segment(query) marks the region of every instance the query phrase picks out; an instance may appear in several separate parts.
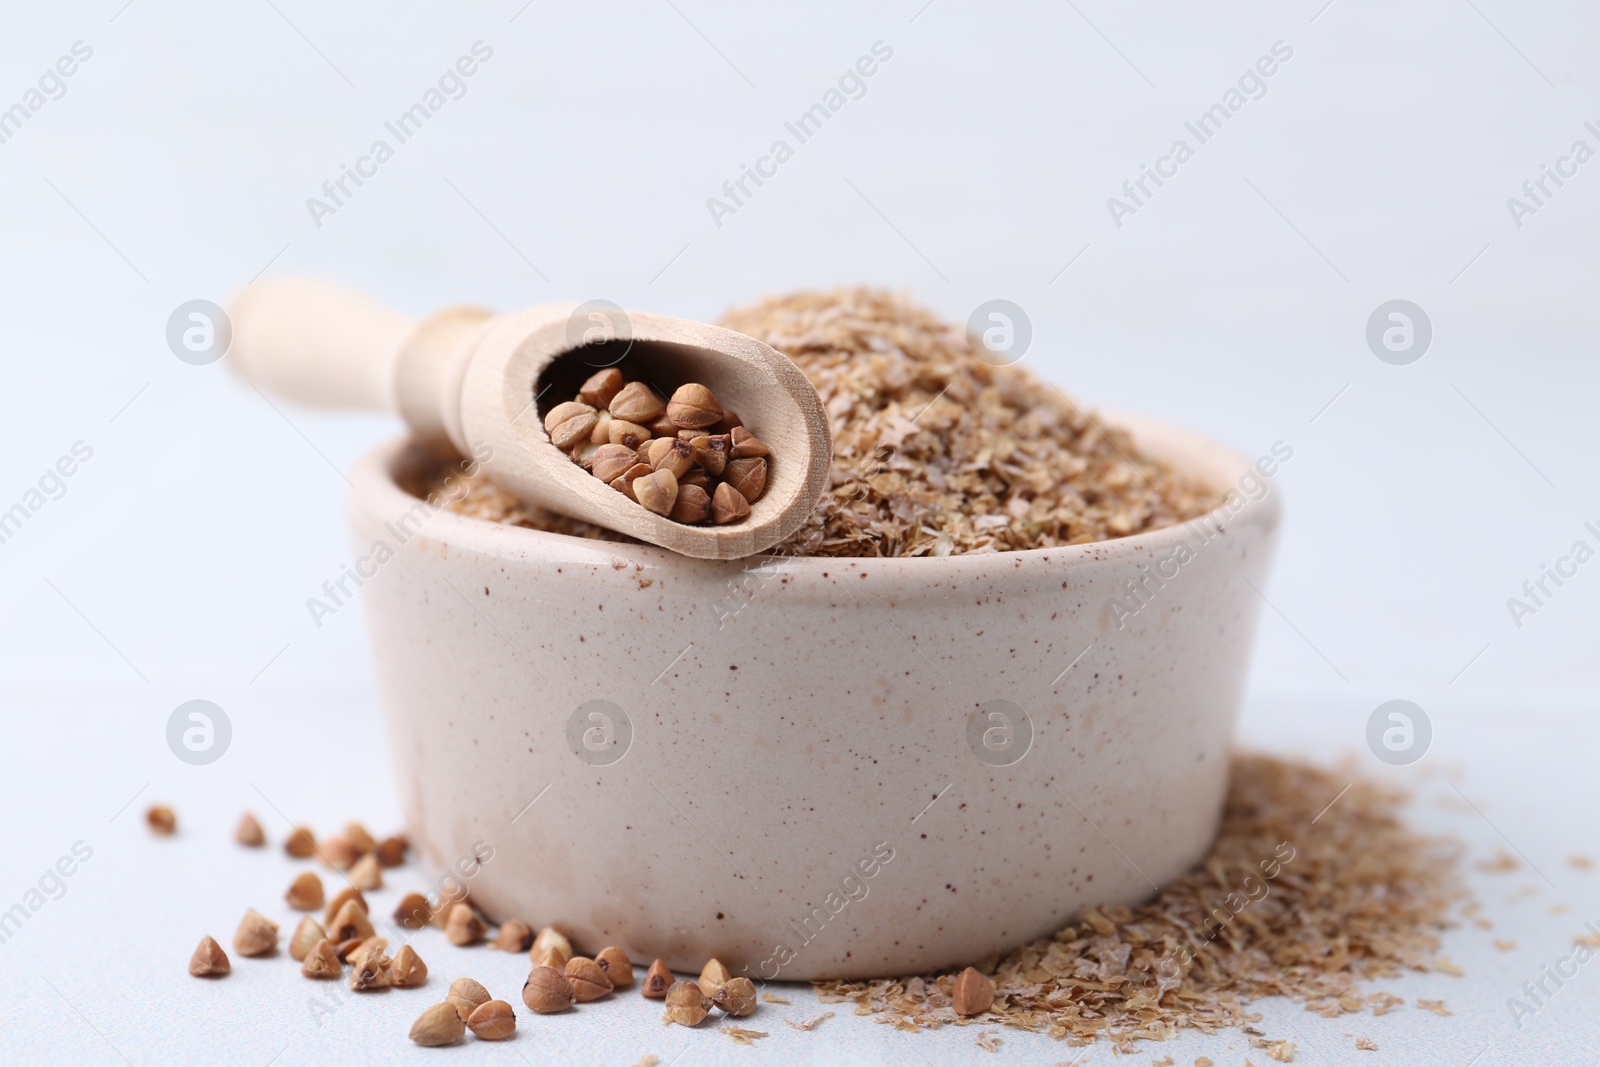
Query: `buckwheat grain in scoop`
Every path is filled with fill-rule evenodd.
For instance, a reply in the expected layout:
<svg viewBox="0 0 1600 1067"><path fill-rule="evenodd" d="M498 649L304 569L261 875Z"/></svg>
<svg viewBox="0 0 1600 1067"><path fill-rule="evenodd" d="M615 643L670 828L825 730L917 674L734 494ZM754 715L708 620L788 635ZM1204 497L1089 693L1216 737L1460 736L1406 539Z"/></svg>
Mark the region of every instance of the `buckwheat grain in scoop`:
<svg viewBox="0 0 1600 1067"><path fill-rule="evenodd" d="M576 399L557 403L546 412L543 422L552 442L590 473L653 513L687 525L737 523L749 515L749 505L764 493L771 452L733 413L725 411L711 389L700 383L684 383L666 401L645 382L626 382L621 371L611 368L586 380Z"/></svg>
<svg viewBox="0 0 1600 1067"><path fill-rule="evenodd" d="M666 415L678 429L702 429L715 425L724 415L723 409L710 389L699 383L689 383L677 388L666 407Z"/></svg>
<svg viewBox="0 0 1600 1067"><path fill-rule="evenodd" d="M578 400L597 409L607 409L625 383L621 371L613 367L602 370L588 378L579 389Z"/></svg>

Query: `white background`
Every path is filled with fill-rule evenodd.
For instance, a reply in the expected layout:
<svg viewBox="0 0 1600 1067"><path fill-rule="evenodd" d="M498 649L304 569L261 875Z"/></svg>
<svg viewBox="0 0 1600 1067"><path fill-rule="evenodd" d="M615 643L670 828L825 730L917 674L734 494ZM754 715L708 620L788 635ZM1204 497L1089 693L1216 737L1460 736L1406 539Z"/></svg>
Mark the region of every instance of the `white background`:
<svg viewBox="0 0 1600 1067"><path fill-rule="evenodd" d="M1600 160L1588 164L1518 228L1505 202L1600 121L1595 13L1581 4L1513 5L1498 1L1188 5L900 3L757 6L690 0L608 4L204 4L115 0L0 12L0 109L13 104L80 39L94 55L0 151L0 307L7 339L0 425L0 509L81 439L95 456L0 552L0 670L10 737L0 794L31 815L0 838L0 907L10 903L76 838L94 838L107 856L0 953L0 972L51 1008L42 946L72 927L109 932L91 895L113 885L151 896L144 923L170 923L134 816L106 821L142 785L224 827L269 772L294 789L292 727L382 741L360 612L313 624L304 602L345 563L342 470L398 427L394 419L273 408L224 368L186 366L166 348L166 318L184 300L227 298L258 273L335 276L416 313L461 300L508 309L550 299L592 299L698 318L775 291L868 281L904 290L956 321L995 296L1024 306L1035 331L1025 363L1089 402L1170 417L1258 455L1285 440L1295 452L1274 483L1288 514L1252 677L1243 741L1318 753L1362 751L1366 715L1384 699L1415 699L1434 720L1436 768L1448 768L1486 815L1458 832L1523 852L1583 910L1582 880L1561 859L1593 839L1561 770L1592 738L1600 562L1587 566L1519 629L1505 602L1600 520L1593 346ZM336 214L315 225L306 203L480 39L494 58ZM758 156L879 40L894 58L736 214L715 225L705 201ZM1294 55L1147 205L1116 227L1105 201L1159 156L1277 40ZM178 765L160 735L176 703L203 695L234 713L237 752L211 769ZM1423 306L1435 336L1420 363L1390 367L1365 346L1368 314L1395 297ZM1456 1034L1509 1029L1503 1001L1570 937L1570 918L1551 920L1543 956L1461 982L1494 1018L1443 1020ZM307 816L395 818L383 768L300 794ZM1509 1062L1568 1032L1544 1014L1479 1062ZM138 1014L100 1024L135 1063L157 1057ZM56 1030L61 1058L109 1056L88 1028ZM828 1054L889 1057L865 1020L843 1019L856 1034ZM193 922L150 946L180 966ZM81 962L74 1005L93 1018L92 967ZM699 1054L777 1055L709 1044ZM1316 1055L1349 1055L1337 1034ZM1597 999L1591 975L1569 997ZM653 1049L618 1044L619 1062Z"/></svg>

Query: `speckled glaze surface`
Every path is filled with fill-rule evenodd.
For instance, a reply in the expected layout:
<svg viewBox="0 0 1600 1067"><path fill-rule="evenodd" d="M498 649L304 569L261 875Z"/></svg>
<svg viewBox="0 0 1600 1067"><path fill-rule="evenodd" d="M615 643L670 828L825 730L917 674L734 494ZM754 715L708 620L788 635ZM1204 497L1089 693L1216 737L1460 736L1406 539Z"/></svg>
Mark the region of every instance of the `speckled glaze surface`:
<svg viewBox="0 0 1600 1067"><path fill-rule="evenodd" d="M1187 525L1075 548L935 559L757 559L728 563L695 562L649 546L610 544L501 526L429 509L394 484L407 450L396 443L367 456L353 476L351 515L358 554L382 542L394 551L363 591L412 841L436 869L464 872L475 902L491 916L560 926L583 951L617 943L636 960L695 972L712 955L751 977L791 980L908 974L964 962L1052 931L1085 905L1143 900L1204 855L1217 825L1252 639L1279 515L1277 491L1243 456L1167 426L1119 417L1147 452L1202 477L1240 502Z"/></svg>

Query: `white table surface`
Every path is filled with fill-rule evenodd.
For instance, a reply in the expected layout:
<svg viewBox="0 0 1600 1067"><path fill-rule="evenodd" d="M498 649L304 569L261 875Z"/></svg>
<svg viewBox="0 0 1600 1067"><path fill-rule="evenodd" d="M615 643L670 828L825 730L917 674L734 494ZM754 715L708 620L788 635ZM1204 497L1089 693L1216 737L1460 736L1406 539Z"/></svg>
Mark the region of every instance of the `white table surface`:
<svg viewBox="0 0 1600 1067"><path fill-rule="evenodd" d="M230 978L203 982L186 974L187 959L202 932L225 944L248 904L293 927L281 893L300 864L273 848L249 851L231 843L230 831L242 808L257 812L275 843L284 837L283 815L328 829L357 816L377 833L397 827L378 706L364 693L242 692L229 696L235 733L229 754L206 768L183 765L166 753L160 727L175 701L143 689L9 692L8 750L50 772L0 778L0 804L8 814L0 878L7 908L79 840L94 853L0 950L0 1062L245 1064L563 1062L630 1064L652 1052L665 1064L852 1063L903 1065L966 1063L987 1055L974 1042L984 1028L1003 1040L995 1062L1103 1064L1122 1061L1106 1043L1080 1051L1046 1037L979 1025L909 1035L854 1014L852 1005L819 1005L807 986L775 986L791 1006L765 1005L743 1024L772 1036L743 1048L708 1024L693 1032L660 1024L661 1007L632 991L559 1017L530 1018L519 1003L526 958L485 948L457 949L429 929L413 942L431 969L425 989L362 995L301 978L291 960L234 959ZM1600 967L1583 969L1538 1013L1516 1028L1505 1001L1567 951L1585 919L1600 921L1600 876L1568 865L1571 853L1600 854L1600 830L1589 817L1600 795L1591 767L1589 708L1524 707L1462 710L1440 725L1433 751L1414 767L1383 772L1417 789L1410 816L1417 826L1458 836L1471 848L1465 871L1495 929L1466 925L1447 934L1443 951L1466 969L1466 977L1426 973L1377 984L1408 1001L1392 1014L1325 1019L1284 1000L1261 1001L1262 1031L1295 1041L1302 1063L1582 1063L1600 1040ZM520 1033L504 1045L471 1040L445 1051L415 1047L405 1037L413 1017L465 973L519 1008ZM1358 746L1365 710L1257 699L1243 717L1243 741L1268 751L1326 757ZM1183 1065L1204 1053L1220 1064L1269 1063L1239 1032L1141 1046L1134 1064L1169 1054ZM391 872L372 904L386 913L408 888L425 888L433 874L409 865ZM177 837L157 840L142 823L147 803L172 803L181 819ZM1512 848L1533 865L1490 875L1472 864ZM370 749L377 758L339 761L349 771L329 774L329 754ZM810 1033L782 1023L827 1010L837 1013ZM1414 1006L1417 998L1442 998L1454 1014L1444 1019ZM1355 1034L1376 1040L1378 1054L1356 1051ZM1514 951L1496 951L1492 938L1516 939Z"/></svg>

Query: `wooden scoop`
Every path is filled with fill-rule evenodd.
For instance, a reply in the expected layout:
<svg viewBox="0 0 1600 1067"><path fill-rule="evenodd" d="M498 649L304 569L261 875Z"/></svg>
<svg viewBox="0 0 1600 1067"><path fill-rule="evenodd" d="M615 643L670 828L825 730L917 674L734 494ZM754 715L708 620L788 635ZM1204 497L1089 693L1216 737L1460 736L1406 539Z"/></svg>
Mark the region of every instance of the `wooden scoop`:
<svg viewBox="0 0 1600 1067"><path fill-rule="evenodd" d="M809 518L827 484L832 440L819 397L790 359L751 337L712 325L600 305L552 304L501 316L477 307L449 307L416 322L337 287L316 282L285 280L253 284L237 298L230 312L233 334L229 357L237 371L267 392L313 406L396 410L424 443L477 459L494 483L529 504L605 527L694 558L733 559L761 552L785 540ZM653 513L588 473L551 442L543 426L543 411L575 395L579 382L608 365L617 365L628 378L660 383L656 390L667 397L678 384L694 381L708 386L771 450L767 487L743 521L724 526L690 526Z"/></svg>

